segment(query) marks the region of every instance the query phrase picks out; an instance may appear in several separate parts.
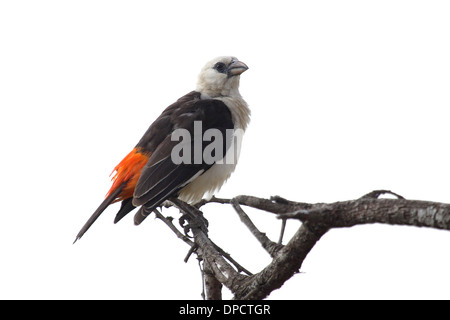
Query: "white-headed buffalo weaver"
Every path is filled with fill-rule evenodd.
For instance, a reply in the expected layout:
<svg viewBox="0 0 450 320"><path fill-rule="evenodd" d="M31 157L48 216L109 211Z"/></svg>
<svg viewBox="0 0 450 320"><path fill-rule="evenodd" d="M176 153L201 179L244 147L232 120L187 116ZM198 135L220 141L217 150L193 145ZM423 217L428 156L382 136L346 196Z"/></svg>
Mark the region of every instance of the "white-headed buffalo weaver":
<svg viewBox="0 0 450 320"><path fill-rule="evenodd" d="M121 206L114 220L115 223L139 206L133 221L137 226L157 207L172 196L186 202L194 204L201 200L205 194L208 198L221 187L235 169L237 157L232 157L235 161L223 161L229 153L236 149L230 139L234 140L233 133L244 132L250 120L250 111L247 104L240 95L239 90L240 75L248 69L247 65L233 57L226 56L216 58L205 65L199 75L196 89L180 98L164 110L160 116L154 121L134 148L114 169L113 183L105 199L78 233L75 240L79 240L100 215L110 204L121 201ZM223 148L214 152L221 156L213 162L198 157L195 150L200 149L200 157L210 147L205 138L207 131L215 133L215 139L222 142ZM186 133L193 138L190 143L183 140L184 146L193 147L194 152L188 153L184 149L181 158L193 161L174 161L174 150L180 147L180 140L173 137L176 132Z"/></svg>

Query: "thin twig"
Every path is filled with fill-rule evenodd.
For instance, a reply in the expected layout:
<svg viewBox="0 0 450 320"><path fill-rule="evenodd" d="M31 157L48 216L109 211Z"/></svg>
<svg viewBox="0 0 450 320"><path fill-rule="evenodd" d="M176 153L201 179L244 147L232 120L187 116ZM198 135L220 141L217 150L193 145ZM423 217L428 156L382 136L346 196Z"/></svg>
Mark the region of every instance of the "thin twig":
<svg viewBox="0 0 450 320"><path fill-rule="evenodd" d="M164 222L177 236L179 238L192 247L194 247L194 242L190 240L187 236L182 233L173 225L172 220L171 218L167 218L160 213L158 209L155 209L154 212L157 218Z"/></svg>
<svg viewBox="0 0 450 320"><path fill-rule="evenodd" d="M189 250L184 260L185 263L187 263L189 259L193 252L194 253L198 247L195 243Z"/></svg>
<svg viewBox="0 0 450 320"><path fill-rule="evenodd" d="M229 261L234 265L239 273L243 272L250 276L253 275L252 273L242 266L236 261L231 257L231 255L226 252L220 247L218 245L211 241L217 251Z"/></svg>
<svg viewBox="0 0 450 320"><path fill-rule="evenodd" d="M283 238L286 226L286 219L282 219L281 230L280 229L280 234L278 242L279 245L283 244L282 243Z"/></svg>
<svg viewBox="0 0 450 320"><path fill-rule="evenodd" d="M397 197L397 199L405 199L404 197L400 195L389 190L375 190L371 192L366 194L359 199L378 199L381 195L386 194L388 194L393 195Z"/></svg>
<svg viewBox="0 0 450 320"><path fill-rule="evenodd" d="M275 257L276 253L283 247L278 244L270 240L265 233L261 232L254 224L239 204L238 199L234 198L230 201L233 207L239 216L241 220L260 243L265 250L272 256L270 257Z"/></svg>
<svg viewBox="0 0 450 320"><path fill-rule="evenodd" d="M300 202L296 202L288 200L279 196L272 196L270 199L260 198L253 196L243 195L239 195L232 199L226 199L213 197L208 200L203 200L194 206L198 208L206 204L213 203L227 204L231 204L231 200L235 200L241 205L243 205L268 212L278 214L286 213L301 209L309 209L315 205L307 203Z"/></svg>
<svg viewBox="0 0 450 320"><path fill-rule="evenodd" d="M203 199L199 202L194 205L194 206L198 209L204 205L210 203L211 203L230 204L231 200L232 199L217 198L214 196L209 199Z"/></svg>

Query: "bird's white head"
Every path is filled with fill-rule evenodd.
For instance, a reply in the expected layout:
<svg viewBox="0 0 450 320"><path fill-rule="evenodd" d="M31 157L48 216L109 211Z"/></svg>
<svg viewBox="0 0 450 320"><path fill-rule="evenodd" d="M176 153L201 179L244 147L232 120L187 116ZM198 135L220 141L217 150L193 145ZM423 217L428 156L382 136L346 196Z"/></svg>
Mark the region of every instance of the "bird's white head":
<svg viewBox="0 0 450 320"><path fill-rule="evenodd" d="M240 96L239 91L239 83L240 75L248 69L247 65L236 58L231 56L221 56L210 61L204 66L199 75L196 90L202 94L202 98L232 97L236 97Z"/></svg>

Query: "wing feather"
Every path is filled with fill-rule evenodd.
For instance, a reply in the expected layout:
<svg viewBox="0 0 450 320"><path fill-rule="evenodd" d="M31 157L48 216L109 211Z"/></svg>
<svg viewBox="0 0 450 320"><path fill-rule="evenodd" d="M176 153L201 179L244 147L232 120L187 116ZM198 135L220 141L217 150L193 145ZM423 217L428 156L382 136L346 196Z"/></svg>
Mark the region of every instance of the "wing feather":
<svg viewBox="0 0 450 320"><path fill-rule="evenodd" d="M191 159L190 163L184 163L176 164L171 157L173 149L180 141L172 141L171 134L177 129L184 129L188 131L191 137L194 137L194 125L195 121L201 121L202 125L202 133L201 137L195 137L201 139L205 131L212 128L217 129L224 135L224 142L226 129L233 129L234 127L231 117L231 113L227 106L221 101L212 99L204 100L198 99L194 101L190 100L173 107L171 112L163 113L165 125L170 124L171 129L169 134L166 126L164 129L165 137L151 137L153 141L159 141L158 146L152 148L152 155L142 170L140 177L135 188L132 202L133 206L144 206L138 212L135 217L135 223L138 224L161 203L177 193L182 188L198 176L210 168L214 164L208 164L204 161L197 163L194 162L194 139L190 142L191 150ZM202 151L210 142L201 141ZM138 145L145 145L147 139L142 139ZM151 126L148 131L158 134Z"/></svg>

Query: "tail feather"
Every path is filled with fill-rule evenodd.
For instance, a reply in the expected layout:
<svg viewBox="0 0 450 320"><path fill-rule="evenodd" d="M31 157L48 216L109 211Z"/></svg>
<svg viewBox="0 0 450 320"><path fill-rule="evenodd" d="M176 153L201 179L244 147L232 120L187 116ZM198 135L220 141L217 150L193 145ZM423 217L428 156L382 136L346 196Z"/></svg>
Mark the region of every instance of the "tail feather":
<svg viewBox="0 0 450 320"><path fill-rule="evenodd" d="M100 205L81 229L77 235L73 243L74 243L81 238L84 234L91 226L106 208L112 203L113 203L117 196L120 194L124 187L126 183L123 183L120 185L111 193L108 196Z"/></svg>
<svg viewBox="0 0 450 320"><path fill-rule="evenodd" d="M121 207L120 209L116 215L114 222L115 223L116 223L122 219L123 217L136 208L132 203L132 199L133 199L132 197L122 201Z"/></svg>

